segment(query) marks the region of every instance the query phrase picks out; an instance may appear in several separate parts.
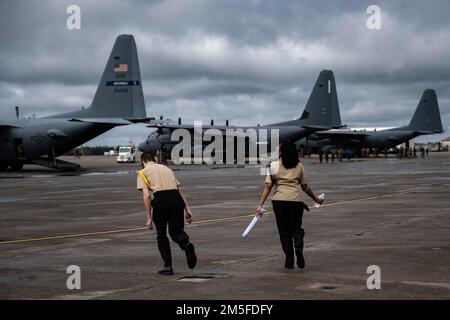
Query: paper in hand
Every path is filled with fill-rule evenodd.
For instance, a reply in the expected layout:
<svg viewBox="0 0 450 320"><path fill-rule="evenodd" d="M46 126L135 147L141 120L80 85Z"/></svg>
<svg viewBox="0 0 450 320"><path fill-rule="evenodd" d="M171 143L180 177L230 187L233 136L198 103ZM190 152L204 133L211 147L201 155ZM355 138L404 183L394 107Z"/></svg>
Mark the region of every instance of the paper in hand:
<svg viewBox="0 0 450 320"><path fill-rule="evenodd" d="M259 216L255 216L247 227L242 235L243 238L247 238L250 233L255 225L256 225L260 218Z"/></svg>
<svg viewBox="0 0 450 320"><path fill-rule="evenodd" d="M250 233L253 228L257 223L262 215L265 213L265 209L264 208L260 208L259 210L260 216L256 215L252 220L242 235L242 237L246 238Z"/></svg>
<svg viewBox="0 0 450 320"><path fill-rule="evenodd" d="M326 194L322 193L318 196L318 198L323 200L324 198L325 200L325 195ZM320 207L320 204L315 202L314 205L317 209L318 208Z"/></svg>

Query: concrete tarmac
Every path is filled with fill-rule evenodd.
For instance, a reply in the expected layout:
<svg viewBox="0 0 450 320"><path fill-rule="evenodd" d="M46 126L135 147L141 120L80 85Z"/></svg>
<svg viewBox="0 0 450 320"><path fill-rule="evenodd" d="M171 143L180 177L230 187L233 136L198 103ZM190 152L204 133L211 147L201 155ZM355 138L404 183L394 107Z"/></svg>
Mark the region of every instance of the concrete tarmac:
<svg viewBox="0 0 450 320"><path fill-rule="evenodd" d="M77 161L87 170L81 174L59 173L49 169L28 166L20 173L0 172L0 299L450 299L450 153L433 153L426 159L401 160L393 158L319 164L316 158L302 159L313 191L326 193L326 205L304 214L306 269L286 270L270 202L266 204L267 213L246 240L240 236L252 218L260 196L264 180L257 166L173 166L189 199L196 221L185 228L196 246L199 261L194 271L187 268L183 252L172 242L175 276L167 277L156 274L162 263L157 247L155 231L143 228L145 216L140 192L135 190L137 164L115 164L113 157L84 157ZM81 267L81 290L68 290L66 269L70 264ZM377 265L381 270L381 290L367 289L367 267Z"/></svg>

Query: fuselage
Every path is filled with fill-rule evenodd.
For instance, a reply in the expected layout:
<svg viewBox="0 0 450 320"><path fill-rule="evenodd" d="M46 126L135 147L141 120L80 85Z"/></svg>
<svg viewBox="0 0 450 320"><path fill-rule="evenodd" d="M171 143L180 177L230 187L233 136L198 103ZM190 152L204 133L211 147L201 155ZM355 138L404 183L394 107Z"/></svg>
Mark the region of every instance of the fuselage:
<svg viewBox="0 0 450 320"><path fill-rule="evenodd" d="M298 125L286 124L284 125L278 124L260 126L230 127L217 129L213 127L208 129L202 129L201 134L203 147L205 147L219 135L221 135L225 145L227 139L227 135L233 136L229 133L234 131L236 139L240 137L245 138L246 150L250 149L250 145L255 145L263 141L267 147L267 151L273 151L278 145L278 143L285 140L294 141L301 139L312 132ZM158 150L163 146L169 151L180 141L176 139L172 142L172 135L175 129L160 128L149 135L146 141L145 141L138 146L141 151L150 150ZM193 146L195 132L191 130L191 143ZM224 145L223 151L227 147ZM278 134L278 139L275 138Z"/></svg>
<svg viewBox="0 0 450 320"><path fill-rule="evenodd" d="M373 131L362 140L361 144L364 148L368 148L387 149L395 147L400 144L404 143L418 136L418 133L410 130L398 128L386 130L380 131Z"/></svg>
<svg viewBox="0 0 450 320"><path fill-rule="evenodd" d="M307 147L305 141L299 141L297 144L302 146L303 148L308 147L312 147L317 150L340 149L347 149L360 150L364 148L375 148L380 150L393 148L414 138L420 135L418 132L410 130L405 127L400 127L391 129L365 132L360 132L361 134L349 132L349 134L342 134L329 132L313 134L310 138L309 144Z"/></svg>
<svg viewBox="0 0 450 320"><path fill-rule="evenodd" d="M5 163L13 162L19 160L25 162L46 155L59 156L103 133L114 127L107 124L99 124L85 123L69 121L71 119L57 119L43 118L41 119L19 119L12 122L18 127L10 127L1 129L0 147L2 151L0 154L0 162Z"/></svg>

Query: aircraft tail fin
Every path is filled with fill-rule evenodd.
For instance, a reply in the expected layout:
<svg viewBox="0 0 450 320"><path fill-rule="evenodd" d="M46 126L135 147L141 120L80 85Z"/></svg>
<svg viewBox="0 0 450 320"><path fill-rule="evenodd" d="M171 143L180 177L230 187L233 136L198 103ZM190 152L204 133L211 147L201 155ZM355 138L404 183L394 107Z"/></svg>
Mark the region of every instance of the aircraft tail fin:
<svg viewBox="0 0 450 320"><path fill-rule="evenodd" d="M117 37L90 107L79 111L71 112L52 116L49 118L125 118L131 121L134 119L146 119L146 113L142 87L139 64L136 46L133 35L128 35L124 34Z"/></svg>
<svg viewBox="0 0 450 320"><path fill-rule="evenodd" d="M322 70L320 73L302 114L299 119L303 125L318 126L324 126L332 128L342 127L334 75L332 70Z"/></svg>
<svg viewBox="0 0 450 320"><path fill-rule="evenodd" d="M88 110L88 117L119 117L142 118L146 117L145 104L143 95L139 64L136 45L133 35L126 35L124 34L117 37L100 82L91 105Z"/></svg>
<svg viewBox="0 0 450 320"><path fill-rule="evenodd" d="M435 90L431 89L426 89L423 94L421 98L414 114L408 126L408 129L415 131L435 133L439 133L443 131L440 113L436 94Z"/></svg>

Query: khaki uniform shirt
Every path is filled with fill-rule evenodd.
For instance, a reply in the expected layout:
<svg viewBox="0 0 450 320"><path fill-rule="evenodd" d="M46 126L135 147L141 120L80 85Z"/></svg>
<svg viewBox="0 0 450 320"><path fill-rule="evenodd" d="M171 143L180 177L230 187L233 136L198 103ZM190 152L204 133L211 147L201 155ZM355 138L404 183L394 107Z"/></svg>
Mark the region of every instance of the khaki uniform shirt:
<svg viewBox="0 0 450 320"><path fill-rule="evenodd" d="M307 177L303 166L300 162L295 168L287 169L283 166L281 160L278 160L271 163L270 170L266 176L265 183L272 184L272 180L270 172L272 172L273 182L275 189L273 195L272 200L291 201L304 201L301 192L301 185L307 184Z"/></svg>
<svg viewBox="0 0 450 320"><path fill-rule="evenodd" d="M158 164L154 162L149 162L142 170L142 171L150 185L150 188L143 178L138 173L137 180L137 189L141 190L145 188L149 189L153 193L160 191L178 189L180 182L176 178L174 172L169 168L161 164Z"/></svg>

